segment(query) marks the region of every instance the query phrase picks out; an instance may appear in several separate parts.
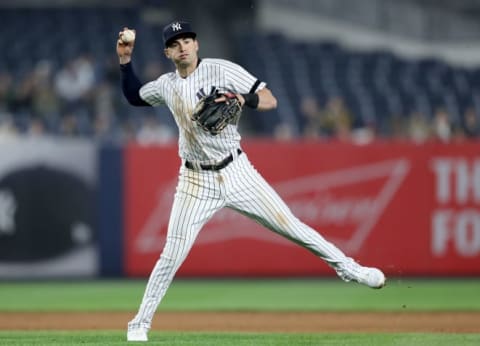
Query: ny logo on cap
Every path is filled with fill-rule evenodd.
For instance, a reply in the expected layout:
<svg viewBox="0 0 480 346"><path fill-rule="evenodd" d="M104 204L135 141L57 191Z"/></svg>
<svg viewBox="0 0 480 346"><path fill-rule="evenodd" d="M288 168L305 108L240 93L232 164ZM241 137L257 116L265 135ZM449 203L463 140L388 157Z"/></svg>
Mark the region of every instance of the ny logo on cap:
<svg viewBox="0 0 480 346"><path fill-rule="evenodd" d="M174 22L171 26L173 31L177 31L182 30L181 24L177 22L175 24Z"/></svg>

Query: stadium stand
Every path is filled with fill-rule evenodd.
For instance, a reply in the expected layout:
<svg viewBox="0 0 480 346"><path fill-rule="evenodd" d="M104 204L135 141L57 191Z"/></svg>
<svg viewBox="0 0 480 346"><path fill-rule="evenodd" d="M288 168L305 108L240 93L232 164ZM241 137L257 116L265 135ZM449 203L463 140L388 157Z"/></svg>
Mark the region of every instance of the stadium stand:
<svg viewBox="0 0 480 346"><path fill-rule="evenodd" d="M480 69L454 66L434 58L416 60L403 58L387 51L352 51L330 41L305 42L290 39L279 33L251 32L235 36L235 60L269 84L280 102L280 108L253 118L247 114L245 132L249 136L310 137L329 138L342 134L367 129L371 135L384 137L409 136L423 124L425 139L435 135L436 131L450 131L444 138L450 138L456 134L465 137L477 137L479 132L480 97ZM114 45L119 30L124 26L136 28L141 34L136 42L135 64L143 78L152 79L172 68L162 55L163 47L157 27L144 21L139 10L135 8L82 8L44 8L0 9L3 20L0 38L4 48L0 62L0 133L31 134L46 134L70 136L90 136L104 140L120 141L135 138L146 124L169 140L174 137L175 127L171 118L163 109L131 109L120 95L118 68Z"/></svg>

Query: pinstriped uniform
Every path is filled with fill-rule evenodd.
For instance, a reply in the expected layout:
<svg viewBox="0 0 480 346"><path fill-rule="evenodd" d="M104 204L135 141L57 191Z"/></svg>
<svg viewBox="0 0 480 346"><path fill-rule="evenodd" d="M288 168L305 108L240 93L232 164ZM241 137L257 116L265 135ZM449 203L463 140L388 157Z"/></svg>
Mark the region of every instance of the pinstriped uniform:
<svg viewBox="0 0 480 346"><path fill-rule="evenodd" d="M294 216L289 208L252 165L245 153L238 154L237 150L240 146L240 138L236 124L228 125L218 136L213 136L196 125L191 119L192 112L201 95L215 89L244 93L255 92L265 87L265 83L259 81L240 66L228 61L219 59L203 59L193 73L186 78L182 78L178 73L168 73L155 80L144 85L140 91L140 96L151 105L166 105L172 113L179 128L179 155L183 159L169 223L166 243L162 253L152 272L138 313L129 324L129 330L141 327L149 329L156 309L169 286L176 272L188 254L198 234L205 223L221 208L228 207L243 214L311 251L323 259L335 269L348 259L340 250ZM216 164L232 154L233 160L226 167L218 171L201 169L200 164ZM190 169L185 166L185 161L193 162L196 169Z"/></svg>
<svg viewBox="0 0 480 346"><path fill-rule="evenodd" d="M168 73L142 87L140 91L141 98L153 106L166 104L173 115L179 130L179 154L181 158L189 161L218 162L227 156L229 152L234 151L239 147L240 137L236 125L229 125L218 135L212 136L191 120L192 113L201 96L207 94L216 89L220 91L231 91L235 93L245 93L254 92L264 87L265 83L256 84L257 79L240 66L226 60L218 59L202 59L195 71L186 78L180 77L177 72Z"/></svg>

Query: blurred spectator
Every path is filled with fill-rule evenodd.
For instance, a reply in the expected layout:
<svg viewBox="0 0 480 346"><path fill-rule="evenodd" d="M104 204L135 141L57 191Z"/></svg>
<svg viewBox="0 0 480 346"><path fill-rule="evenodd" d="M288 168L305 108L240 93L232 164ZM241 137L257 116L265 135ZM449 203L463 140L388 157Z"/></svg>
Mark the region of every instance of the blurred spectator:
<svg viewBox="0 0 480 346"><path fill-rule="evenodd" d="M0 112L8 112L12 111L12 105L14 96L12 76L6 71L2 71L0 74Z"/></svg>
<svg viewBox="0 0 480 346"><path fill-rule="evenodd" d="M109 56L102 62L100 67L101 73L100 73L102 80L111 85L113 85L117 84L120 80L120 73L118 65L118 60L116 56L114 55L110 55L112 56Z"/></svg>
<svg viewBox="0 0 480 346"><path fill-rule="evenodd" d="M360 128L353 129L351 132L350 138L353 143L360 145L364 145L369 143L373 141L376 137L376 130L373 124L372 125L368 125L364 127ZM344 137L346 138L339 137L340 140L345 140L348 138Z"/></svg>
<svg viewBox="0 0 480 346"><path fill-rule="evenodd" d="M176 136L173 130L169 127L162 124L159 120L157 116L153 115L148 115L143 117L141 126L137 134L136 138L137 142L143 145L162 144L169 143L176 140Z"/></svg>
<svg viewBox="0 0 480 346"><path fill-rule="evenodd" d="M32 137L38 137L47 134L47 131L46 131L44 122L39 118L34 118L30 120L28 129L27 130L27 135L31 136Z"/></svg>
<svg viewBox="0 0 480 346"><path fill-rule="evenodd" d="M288 123L284 122L283 122L276 125L273 132L274 139L283 141L286 140L292 140L294 137L294 132L292 128Z"/></svg>
<svg viewBox="0 0 480 346"><path fill-rule="evenodd" d="M43 60L37 64L33 72L32 106L32 114L33 116L44 120L49 123L53 123L58 118L60 109L60 104L58 96L55 92L52 83L53 75L53 67L49 61Z"/></svg>
<svg viewBox="0 0 480 346"><path fill-rule="evenodd" d="M62 113L85 111L87 107L91 91L92 91L95 81L95 76L93 66L89 57L83 56L78 57L78 58L68 61L65 65L57 74L55 78L55 89L59 96L63 102L63 108Z"/></svg>
<svg viewBox="0 0 480 346"><path fill-rule="evenodd" d="M452 125L450 121L450 116L445 108L441 107L436 110L433 117L432 126L432 132L433 138L438 140L442 142L449 142L452 137Z"/></svg>
<svg viewBox="0 0 480 346"><path fill-rule="evenodd" d="M124 143L125 142L136 141L137 133L136 128L133 123L131 119L132 118L129 118L122 122L119 130L121 134L121 137Z"/></svg>
<svg viewBox="0 0 480 346"><path fill-rule="evenodd" d="M413 141L421 143L427 141L430 137L431 133L430 126L429 122L426 116L418 111L413 111L410 115L408 123L407 133L407 137Z"/></svg>
<svg viewBox="0 0 480 346"><path fill-rule="evenodd" d="M405 138L408 131L407 126L407 122L404 116L400 115L391 115L389 121L389 132L388 134L391 138L396 139L403 139Z"/></svg>
<svg viewBox="0 0 480 346"><path fill-rule="evenodd" d="M117 126L113 118L113 115L109 113L100 113L95 114L93 121L92 128L93 138L101 142L117 143L121 143L124 139L124 134Z"/></svg>
<svg viewBox="0 0 480 346"><path fill-rule="evenodd" d="M463 114L462 124L464 135L468 138L476 138L480 137L480 123L479 118L474 108L472 107L468 107Z"/></svg>
<svg viewBox="0 0 480 346"><path fill-rule="evenodd" d="M3 140L13 138L17 136L17 130L15 126L11 115L7 113L0 113L0 140Z"/></svg>
<svg viewBox="0 0 480 346"><path fill-rule="evenodd" d="M94 94L92 98L92 110L94 114L107 114L112 117L115 113L115 106L114 104L115 92L112 84L105 82L107 81L101 81L95 89Z"/></svg>
<svg viewBox="0 0 480 346"><path fill-rule="evenodd" d="M350 139L352 126L353 118L342 97L338 96L334 96L327 100L325 108L322 112L321 119L321 131L329 136L342 140L346 140Z"/></svg>
<svg viewBox="0 0 480 346"><path fill-rule="evenodd" d="M12 104L11 110L15 113L20 113L24 115L30 115L32 111L33 95L34 79L32 74L27 74L20 80L18 84L14 85L13 91Z"/></svg>
<svg viewBox="0 0 480 346"><path fill-rule="evenodd" d="M80 135L79 127L78 124L78 120L74 113L67 113L61 117L59 129L59 135L67 137L75 137Z"/></svg>
<svg viewBox="0 0 480 346"><path fill-rule="evenodd" d="M318 138L322 136L322 113L319 106L317 101L314 97L310 96L305 96L300 103L300 111L304 121L306 122L303 128L303 137L309 139L314 139Z"/></svg>

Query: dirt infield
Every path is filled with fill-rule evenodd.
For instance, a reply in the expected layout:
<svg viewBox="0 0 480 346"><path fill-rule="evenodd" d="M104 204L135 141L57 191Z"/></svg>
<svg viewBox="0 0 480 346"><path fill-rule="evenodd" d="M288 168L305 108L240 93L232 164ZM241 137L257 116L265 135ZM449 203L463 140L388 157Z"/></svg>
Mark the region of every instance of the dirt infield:
<svg viewBox="0 0 480 346"><path fill-rule="evenodd" d="M434 332L457 333L480 333L480 312L406 312L390 313L380 312L376 313L326 312L180 312L157 312L152 330L165 331L219 331L242 332L302 332L309 333L332 332ZM96 312L88 313L48 312L44 313L14 312L1 312L0 317L0 330L124 330L128 321L134 313L116 312Z"/></svg>

